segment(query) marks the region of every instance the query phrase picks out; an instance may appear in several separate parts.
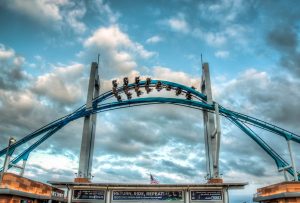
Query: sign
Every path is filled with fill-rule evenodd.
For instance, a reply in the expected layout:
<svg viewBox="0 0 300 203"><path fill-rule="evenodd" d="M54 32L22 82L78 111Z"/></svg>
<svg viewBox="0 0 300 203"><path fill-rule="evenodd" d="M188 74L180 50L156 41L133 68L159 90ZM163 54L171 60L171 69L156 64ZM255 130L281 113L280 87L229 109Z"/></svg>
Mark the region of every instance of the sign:
<svg viewBox="0 0 300 203"><path fill-rule="evenodd" d="M105 191L103 190L74 190L73 195L73 199L78 200L89 200L91 199L104 200Z"/></svg>
<svg viewBox="0 0 300 203"><path fill-rule="evenodd" d="M183 196L182 191L113 191L113 200L169 200L167 201L174 200L183 200Z"/></svg>
<svg viewBox="0 0 300 203"><path fill-rule="evenodd" d="M207 200L222 200L222 191L218 190L220 191L208 191L202 190L204 191L191 191L191 199L192 201Z"/></svg>
<svg viewBox="0 0 300 203"><path fill-rule="evenodd" d="M51 191L51 196L53 197L57 197L64 198L64 191L54 190Z"/></svg>

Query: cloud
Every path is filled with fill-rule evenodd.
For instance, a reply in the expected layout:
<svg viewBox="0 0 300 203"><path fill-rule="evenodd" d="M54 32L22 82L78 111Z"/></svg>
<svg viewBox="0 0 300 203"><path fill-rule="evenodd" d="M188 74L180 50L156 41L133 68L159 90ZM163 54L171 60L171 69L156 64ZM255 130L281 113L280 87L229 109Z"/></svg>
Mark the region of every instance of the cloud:
<svg viewBox="0 0 300 203"><path fill-rule="evenodd" d="M228 51L224 51L220 50L220 51L215 52L214 56L215 54L215 57L225 59L226 57L227 59L230 53Z"/></svg>
<svg viewBox="0 0 300 203"><path fill-rule="evenodd" d="M44 22L53 21L57 21L62 20L62 16L60 12L60 7L67 4L69 0L57 0L53 1L43 0L32 0L28 1L16 0L11 0L7 6L7 7L11 9L21 13L32 18L33 19L38 20Z"/></svg>
<svg viewBox="0 0 300 203"><path fill-rule="evenodd" d="M151 44L153 44L163 41L163 38L157 35L153 36L147 39L146 42L146 43Z"/></svg>
<svg viewBox="0 0 300 203"><path fill-rule="evenodd" d="M74 31L75 32L81 34L79 33L84 33L87 29L86 24L81 21L80 20L85 16L86 12L86 8L84 4L81 4L74 6L74 8L70 10L70 11L65 14L65 20Z"/></svg>
<svg viewBox="0 0 300 203"><path fill-rule="evenodd" d="M300 51L298 50L299 42L297 31L296 27L292 25L284 25L282 26L275 26L267 35L267 43L272 47L279 53L280 57L280 66L281 66L291 72L297 74L295 75L300 76Z"/></svg>
<svg viewBox="0 0 300 203"><path fill-rule="evenodd" d="M113 25L108 27L102 27L97 30L83 42L85 49L86 47L85 54L88 55L94 52L101 53L101 57L105 65L109 70L106 74L110 74L110 76L118 74L123 74L128 73L138 66L135 58L148 59L152 57L157 54L147 50L140 44L131 40L127 34L121 31L118 25ZM81 54L84 55L84 53Z"/></svg>
<svg viewBox="0 0 300 203"><path fill-rule="evenodd" d="M166 24L174 31L185 33L188 33L189 31L189 26L185 19L185 16L181 13L176 16L171 18L166 21Z"/></svg>
<svg viewBox="0 0 300 203"><path fill-rule="evenodd" d="M188 74L184 72L176 71L172 71L170 68L166 67L158 66L154 66L153 69L153 77L157 78L158 79L167 80L190 86L199 87L200 81L200 79L197 79Z"/></svg>
<svg viewBox="0 0 300 203"><path fill-rule="evenodd" d="M81 76L83 72L84 68L84 64L77 64L79 63L67 66L57 67L59 66L54 67L54 71L53 72L38 76L32 88L33 92L41 96L45 96L52 101L55 101L61 104L66 105L77 103L83 95L82 90L81 83L80 83L82 79ZM77 82L73 81L74 78L78 78Z"/></svg>
<svg viewBox="0 0 300 203"><path fill-rule="evenodd" d="M22 70L24 63L25 65L25 60L22 56L18 56L13 49L6 48L4 45L0 44L0 63L1 67L0 72L0 89L17 89L22 87L24 81L28 79L28 74L23 70Z"/></svg>
<svg viewBox="0 0 300 203"><path fill-rule="evenodd" d="M5 7L15 12L23 15L27 17L36 22L38 22L42 25L53 28L60 31L70 28L74 32L80 34L85 32L87 28L85 24L82 20L86 12L86 7L84 3L79 2L74 2L67 0L55 0L51 1L47 0L31 0L27 1L17 0L13 0L4 5Z"/></svg>
<svg viewBox="0 0 300 203"><path fill-rule="evenodd" d="M223 105L231 108L232 109L242 109L244 113L252 115L259 115L262 120L266 119L273 123L281 123L281 125L289 126L293 126L294 130L299 130L296 126L296 118L300 116L298 111L294 111L293 109L297 108L297 102L299 99L300 95L297 90L297 86L300 84L300 80L286 73L276 74L269 74L266 72L257 70L252 68L245 71L236 78L223 83L220 88L220 84L217 85L218 89L214 88L215 95L218 100L222 100ZM287 106L286 100L287 96L290 98ZM294 95L291 97L288 95Z"/></svg>
<svg viewBox="0 0 300 203"><path fill-rule="evenodd" d="M101 14L105 14L105 18L107 18L109 23L111 24L115 24L119 18L121 14L112 10L109 5L102 0L95 0L97 1L88 2L91 10L93 10L96 15L99 15L100 12L100 17L101 18L103 18L103 16L101 16Z"/></svg>
<svg viewBox="0 0 300 203"><path fill-rule="evenodd" d="M223 24L227 24L231 22L236 20L238 16L244 12L248 7L249 6L247 5L252 3L247 3L240 0L223 0L216 2L212 1L208 2L199 2L198 9L203 18L209 19L211 21L216 21L219 23ZM244 2L247 4L243 6Z"/></svg>

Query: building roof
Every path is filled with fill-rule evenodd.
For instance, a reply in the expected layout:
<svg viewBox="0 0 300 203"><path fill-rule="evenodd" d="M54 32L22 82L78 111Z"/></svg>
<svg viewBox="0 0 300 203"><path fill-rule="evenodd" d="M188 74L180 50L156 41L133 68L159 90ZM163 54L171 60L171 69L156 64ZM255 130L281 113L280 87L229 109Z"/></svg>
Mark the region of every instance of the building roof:
<svg viewBox="0 0 300 203"><path fill-rule="evenodd" d="M151 188L174 188L178 189L180 188L184 189L195 188L215 188L217 187L224 188L224 187L232 189L240 189L245 188L243 187L249 183L211 183L197 184L193 183L189 184L148 184L128 183L85 183L79 182L81 183L75 182L68 182L52 181L48 181L51 185L62 188L69 187L90 187L88 188L95 187L112 189L115 188L119 188L117 189L124 188L130 189L140 188L138 189L146 188L150 189Z"/></svg>

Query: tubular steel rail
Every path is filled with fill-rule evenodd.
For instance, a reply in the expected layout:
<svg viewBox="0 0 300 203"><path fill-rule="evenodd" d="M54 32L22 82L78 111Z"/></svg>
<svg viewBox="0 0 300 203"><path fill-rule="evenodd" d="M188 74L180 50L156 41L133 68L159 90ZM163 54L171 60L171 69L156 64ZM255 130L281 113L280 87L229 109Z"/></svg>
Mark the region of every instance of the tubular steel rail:
<svg viewBox="0 0 300 203"><path fill-rule="evenodd" d="M114 102L104 102L115 96L114 95L114 91L109 91L102 94L98 97L93 99L93 103L92 108L88 109L83 105L72 113L54 121L27 135L10 146L9 150L11 154L15 149L33 139L40 136L42 137L14 158L10 163L15 164L22 160L27 160L30 153L46 140L59 130L69 123L75 120L91 114L123 108L157 104L169 104L182 106L215 113L215 105L206 103L206 96L194 88L189 87L173 82L158 80L153 80L149 82L141 81L137 84L133 83L126 86L127 90L132 90L138 86L138 88L151 87L155 87L159 82L161 88L165 88L169 91L181 88L181 94L191 94L191 99L160 97L137 98ZM251 138L268 154L273 158L278 168L278 169L290 166L287 162L247 125L246 123L263 129L284 137L285 139L300 143L300 136L282 128L256 118L232 111L221 106L219 106L219 113L229 120L244 132ZM114 89L119 94L124 94L124 86ZM7 148L0 150L0 157L2 156L7 152ZM294 169L290 167L287 171L292 175L294 174ZM300 181L300 173L297 171L298 179ZM4 169L0 169L1 172Z"/></svg>

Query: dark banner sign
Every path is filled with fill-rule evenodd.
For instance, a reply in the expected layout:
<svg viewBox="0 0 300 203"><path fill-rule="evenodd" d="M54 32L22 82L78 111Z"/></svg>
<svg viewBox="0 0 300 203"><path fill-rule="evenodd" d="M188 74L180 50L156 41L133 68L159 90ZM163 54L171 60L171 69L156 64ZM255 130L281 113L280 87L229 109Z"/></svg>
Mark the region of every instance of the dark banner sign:
<svg viewBox="0 0 300 203"><path fill-rule="evenodd" d="M73 194L73 198L78 200L91 199L104 200L105 191L103 190L74 190Z"/></svg>
<svg viewBox="0 0 300 203"><path fill-rule="evenodd" d="M208 191L202 190L204 191L191 191L191 199L192 201L205 200L222 200L222 191Z"/></svg>
<svg viewBox="0 0 300 203"><path fill-rule="evenodd" d="M183 200L183 196L182 191L113 191L113 200Z"/></svg>

